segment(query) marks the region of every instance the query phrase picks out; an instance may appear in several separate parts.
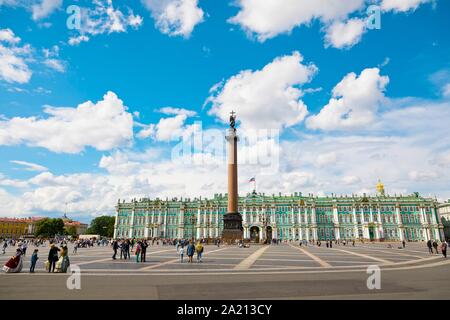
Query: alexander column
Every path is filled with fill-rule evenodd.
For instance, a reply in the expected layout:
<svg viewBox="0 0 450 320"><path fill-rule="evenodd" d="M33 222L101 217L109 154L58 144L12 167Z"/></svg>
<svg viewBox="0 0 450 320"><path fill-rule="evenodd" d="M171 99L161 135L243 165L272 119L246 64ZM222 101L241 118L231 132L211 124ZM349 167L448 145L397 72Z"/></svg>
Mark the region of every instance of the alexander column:
<svg viewBox="0 0 450 320"><path fill-rule="evenodd" d="M226 137L228 148L228 212L223 216L224 226L222 234L222 239L226 242L233 242L236 240L242 240L243 236L242 217L238 211L238 192L237 147L238 137L236 133L235 123L236 117L233 110L230 117L230 127L228 131L228 135Z"/></svg>

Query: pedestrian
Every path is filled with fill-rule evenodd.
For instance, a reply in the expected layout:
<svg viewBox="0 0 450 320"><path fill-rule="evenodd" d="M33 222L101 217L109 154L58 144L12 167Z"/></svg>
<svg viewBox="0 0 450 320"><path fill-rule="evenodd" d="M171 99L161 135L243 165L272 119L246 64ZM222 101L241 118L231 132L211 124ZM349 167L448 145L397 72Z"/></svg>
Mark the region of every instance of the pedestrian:
<svg viewBox="0 0 450 320"><path fill-rule="evenodd" d="M184 247L182 244L179 250L180 260L181 263L183 263L184 251Z"/></svg>
<svg viewBox="0 0 450 320"><path fill-rule="evenodd" d="M73 254L76 254L77 253L78 245L78 241L77 241L74 243Z"/></svg>
<svg viewBox="0 0 450 320"><path fill-rule="evenodd" d="M326 243L326 247L329 248L329 244L327 240Z"/></svg>
<svg viewBox="0 0 450 320"><path fill-rule="evenodd" d="M66 245L64 243L61 248L61 252L60 257L56 264L56 272L61 273L66 273L70 264L70 261L68 255L68 249Z"/></svg>
<svg viewBox="0 0 450 320"><path fill-rule="evenodd" d="M58 253L60 250L59 248L55 246L56 245L52 243L50 246L50 248L48 256L48 272L54 272L56 264L56 263L58 260Z"/></svg>
<svg viewBox="0 0 450 320"><path fill-rule="evenodd" d="M141 262L146 262L146 252L148 245L147 241L145 239L141 244Z"/></svg>
<svg viewBox="0 0 450 320"><path fill-rule="evenodd" d="M447 249L448 245L446 241L444 240L441 245L441 250L444 257L445 258L447 258Z"/></svg>
<svg viewBox="0 0 450 320"><path fill-rule="evenodd" d="M112 245L114 254L113 253L112 259L115 260L116 260L117 251L119 246L117 240L114 240Z"/></svg>
<svg viewBox="0 0 450 320"><path fill-rule="evenodd" d="M402 244L402 245L404 249L406 245L406 241L404 240L403 239Z"/></svg>
<svg viewBox="0 0 450 320"><path fill-rule="evenodd" d="M201 242L199 241L195 249L196 249L197 257L197 262L202 262L202 256L204 249L204 248Z"/></svg>
<svg viewBox="0 0 450 320"><path fill-rule="evenodd" d="M193 262L193 256L195 252L195 247L193 243L192 244L192 240L190 240L186 250L187 252L188 258L188 262L191 263Z"/></svg>
<svg viewBox="0 0 450 320"><path fill-rule="evenodd" d="M31 255L31 260L30 273L34 273L35 268L38 258L39 260L38 255L38 249L34 249L32 256Z"/></svg>
<svg viewBox="0 0 450 320"><path fill-rule="evenodd" d="M332 242L333 241L330 241L330 247L331 249L333 245Z"/></svg>
<svg viewBox="0 0 450 320"><path fill-rule="evenodd" d="M7 246L8 246L8 242L5 240L2 247L2 254L5 254Z"/></svg>
<svg viewBox="0 0 450 320"><path fill-rule="evenodd" d="M438 244L436 240L434 240L433 243L433 247L435 250L436 254L439 254L438 249Z"/></svg>
<svg viewBox="0 0 450 320"><path fill-rule="evenodd" d="M24 241L25 242L21 245L21 249L23 253L23 256L27 255L26 254L27 247L27 243Z"/></svg>
<svg viewBox="0 0 450 320"><path fill-rule="evenodd" d="M141 250L141 243L139 240L136 245L135 256L136 254L136 263L138 263L140 258Z"/></svg>
<svg viewBox="0 0 450 320"><path fill-rule="evenodd" d="M430 254L431 254L433 253L432 246L433 241L431 239L427 241L427 246Z"/></svg>

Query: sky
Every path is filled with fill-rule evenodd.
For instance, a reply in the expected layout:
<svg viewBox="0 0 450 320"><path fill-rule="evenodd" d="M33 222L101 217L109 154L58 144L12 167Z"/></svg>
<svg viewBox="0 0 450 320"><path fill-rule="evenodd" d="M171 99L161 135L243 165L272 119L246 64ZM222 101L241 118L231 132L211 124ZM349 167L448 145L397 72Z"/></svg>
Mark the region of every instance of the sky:
<svg viewBox="0 0 450 320"><path fill-rule="evenodd" d="M67 216L86 222L97 216L114 213L117 199L210 197L227 191L225 137L231 110L236 112L239 141L239 193L243 196L254 189L250 179L255 176L257 191L266 195L298 193L320 195L376 194L375 185L380 178L388 194L405 195L415 192L446 202L450 196L450 37L449 2L440 0L263 0L148 0L132 1L0 0L0 216Z"/></svg>

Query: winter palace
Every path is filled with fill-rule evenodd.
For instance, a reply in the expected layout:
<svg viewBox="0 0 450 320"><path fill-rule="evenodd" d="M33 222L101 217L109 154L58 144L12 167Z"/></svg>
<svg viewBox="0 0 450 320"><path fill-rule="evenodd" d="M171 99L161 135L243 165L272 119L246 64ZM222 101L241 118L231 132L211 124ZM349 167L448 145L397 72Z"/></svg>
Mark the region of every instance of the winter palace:
<svg viewBox="0 0 450 320"><path fill-rule="evenodd" d="M383 183L379 182L377 186L377 194L373 196L339 196L335 195L322 197L297 193L288 196L280 195L267 195L253 192L239 198L239 211L243 216L244 239L256 242L260 242L274 239L298 241L303 240L342 240L361 239L373 241L419 241L431 239L443 239L443 228L437 213L438 204L436 199L420 197L418 193L407 196L385 196ZM211 199L196 198L192 199L134 199L130 202L118 201L116 208L116 221L114 233L115 238L217 238L221 236L223 225L223 216L227 209L227 195L217 194Z"/></svg>

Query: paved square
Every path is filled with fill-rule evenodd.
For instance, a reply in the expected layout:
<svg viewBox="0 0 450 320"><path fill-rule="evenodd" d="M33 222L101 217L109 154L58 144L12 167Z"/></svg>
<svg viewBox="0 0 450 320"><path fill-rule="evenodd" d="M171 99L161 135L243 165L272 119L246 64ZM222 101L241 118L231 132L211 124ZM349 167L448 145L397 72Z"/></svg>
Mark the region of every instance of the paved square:
<svg viewBox="0 0 450 320"><path fill-rule="evenodd" d="M121 297L120 292L127 292L126 298L141 299L185 299L266 298L331 298L335 297L394 298L411 298L417 295L422 298L435 298L450 292L449 267L450 261L437 254L429 254L424 243L413 243L402 249L395 243L391 249L386 243L358 244L354 246L335 245L331 248L312 246L302 246L292 243L268 246L252 245L248 248L238 248L234 246L206 246L202 263L197 263L194 255L194 263L188 263L186 255L182 264L174 246L148 246L146 263L136 263L133 253L130 260L119 259L112 260L112 247L79 248L76 254L72 253L73 247L69 244L69 255L72 266L78 266L81 271L82 290L69 290L65 284L70 274L45 273L44 265L48 254L48 247L39 247L39 259L35 274L28 274L30 255L34 248L29 246L22 272L18 274L0 274L0 299L39 298L102 298L115 299ZM367 287L367 266L378 265L382 273L382 290L371 291ZM6 255L0 255L1 265L14 253L14 248L8 248ZM427 280L434 284L428 287ZM421 276L412 276L417 272ZM438 284L435 279L441 279Z"/></svg>

